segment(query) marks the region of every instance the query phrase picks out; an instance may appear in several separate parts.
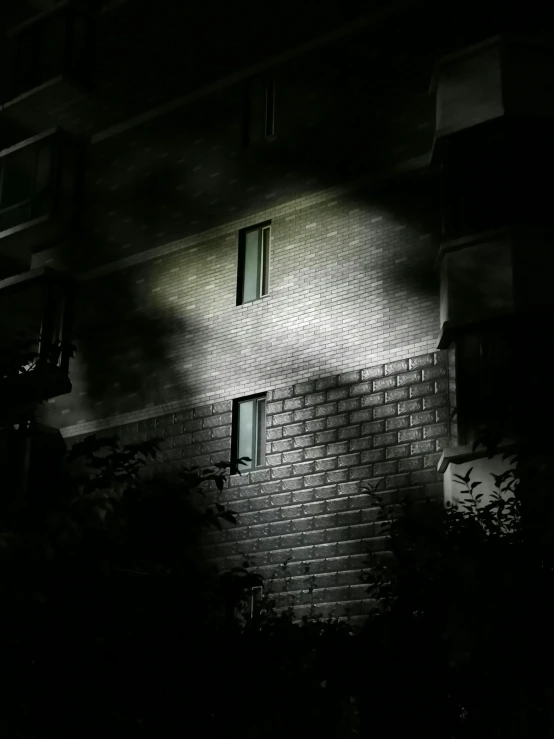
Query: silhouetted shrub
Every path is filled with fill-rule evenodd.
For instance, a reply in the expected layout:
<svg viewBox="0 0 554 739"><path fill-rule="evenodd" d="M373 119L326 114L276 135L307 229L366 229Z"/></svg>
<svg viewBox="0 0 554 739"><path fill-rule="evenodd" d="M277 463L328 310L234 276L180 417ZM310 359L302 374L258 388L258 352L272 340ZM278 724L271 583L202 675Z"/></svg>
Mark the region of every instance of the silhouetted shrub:
<svg viewBox="0 0 554 739"><path fill-rule="evenodd" d="M552 634L554 569L554 501L545 463L526 450L509 456L516 466L501 475L494 475L495 494L485 503L470 470L460 481L466 486L465 498L459 507L405 500L400 515L391 518L386 506L382 506L382 518L388 541L388 556L369 555L368 591L380 602L362 634L369 665L360 689L362 736L397 737L407 732L445 739L468 737L551 737L554 681L549 667L554 655Z"/></svg>

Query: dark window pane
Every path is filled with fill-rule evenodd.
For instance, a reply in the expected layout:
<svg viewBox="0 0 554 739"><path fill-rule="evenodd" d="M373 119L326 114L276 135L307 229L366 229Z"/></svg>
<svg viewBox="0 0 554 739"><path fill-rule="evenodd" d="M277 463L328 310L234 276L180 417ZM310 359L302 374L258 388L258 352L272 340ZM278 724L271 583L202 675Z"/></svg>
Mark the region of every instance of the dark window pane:
<svg viewBox="0 0 554 739"><path fill-rule="evenodd" d="M266 84L265 118L265 134L266 138L274 135L274 117L275 95L274 81L271 77Z"/></svg>
<svg viewBox="0 0 554 739"><path fill-rule="evenodd" d="M265 408L266 402L264 397L257 400L257 449L256 462L257 466L261 466L265 464L265 454L266 432L266 417Z"/></svg>
<svg viewBox="0 0 554 739"><path fill-rule="evenodd" d="M26 222L31 218L31 201L33 194L33 184L34 180L36 152L31 149L23 149L10 156L6 157L1 164L0 175L0 231L8 229Z"/></svg>
<svg viewBox="0 0 554 739"><path fill-rule="evenodd" d="M39 336L41 328L43 314L42 305L42 291L40 286L35 285L16 292L0 292L0 340L5 350L6 357L20 345L18 338L18 332L24 332L32 340L28 347L29 352L39 352Z"/></svg>
<svg viewBox="0 0 554 739"><path fill-rule="evenodd" d="M2 167L2 190L0 198L0 210L13 206L30 199L33 193L33 183L35 175L36 150L32 149L22 149L12 155L5 158Z"/></svg>
<svg viewBox="0 0 554 739"><path fill-rule="evenodd" d="M89 40L90 27L84 17L77 15L73 17L71 26L70 53L71 72L81 79L88 76L87 64L91 50Z"/></svg>
<svg viewBox="0 0 554 739"><path fill-rule="evenodd" d="M58 179L55 175L58 171L58 138L48 137L34 145L23 147L0 159L0 231L10 228L51 213L58 190ZM67 193L70 198L73 194L71 191Z"/></svg>
<svg viewBox="0 0 554 739"><path fill-rule="evenodd" d="M33 80L36 66L35 62L36 48L34 31L30 30L20 35L15 41L16 45L15 64L13 91L14 97L33 87Z"/></svg>
<svg viewBox="0 0 554 739"><path fill-rule="evenodd" d="M42 25L38 32L39 33L38 50L38 60L37 77L34 84L41 84L63 73L64 69L64 59L66 46L67 36L66 30L68 18L65 13L54 16Z"/></svg>
<svg viewBox="0 0 554 739"><path fill-rule="evenodd" d="M268 292L269 286L269 256L270 234L270 228L267 227L262 230L262 281L261 294L265 296Z"/></svg>
<svg viewBox="0 0 554 739"><path fill-rule="evenodd" d="M513 384L511 369L513 365L513 354L511 337L508 329L487 329L480 333L470 334L458 340L456 351L457 357L456 366L457 380L456 385L459 422L464 438L464 443L471 443L480 429L489 428L501 428L506 435L511 433L513 419L512 406Z"/></svg>
<svg viewBox="0 0 554 739"><path fill-rule="evenodd" d="M33 198L32 218L35 218L47 214L51 209L50 197L52 193L53 150L51 146L43 146L37 151L35 184Z"/></svg>
<svg viewBox="0 0 554 739"><path fill-rule="evenodd" d="M249 87L248 132L247 140L249 144L254 144L263 141L266 135L266 106L267 94L265 82L260 76L250 82Z"/></svg>

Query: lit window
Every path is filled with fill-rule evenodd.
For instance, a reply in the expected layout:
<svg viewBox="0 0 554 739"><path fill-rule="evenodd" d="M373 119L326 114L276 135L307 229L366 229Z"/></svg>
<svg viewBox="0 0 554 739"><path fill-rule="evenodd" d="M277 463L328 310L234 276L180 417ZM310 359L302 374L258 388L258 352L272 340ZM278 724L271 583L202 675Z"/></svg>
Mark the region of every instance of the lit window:
<svg viewBox="0 0 554 739"><path fill-rule="evenodd" d="M250 302L268 294L269 267L270 224L263 224L253 228L242 230L239 235L239 250L237 296L237 305Z"/></svg>
<svg viewBox="0 0 554 739"><path fill-rule="evenodd" d="M265 465L266 421L266 393L262 395L252 396L247 398L235 400L233 406L233 467L234 471L248 470ZM245 458L252 460L241 465L237 464L238 460Z"/></svg>

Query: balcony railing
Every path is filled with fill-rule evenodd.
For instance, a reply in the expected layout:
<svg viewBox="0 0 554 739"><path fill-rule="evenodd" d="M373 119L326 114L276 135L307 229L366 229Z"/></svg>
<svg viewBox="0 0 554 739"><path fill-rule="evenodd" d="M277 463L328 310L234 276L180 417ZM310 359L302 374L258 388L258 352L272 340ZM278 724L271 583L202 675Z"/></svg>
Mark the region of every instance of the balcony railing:
<svg viewBox="0 0 554 739"><path fill-rule="evenodd" d="M68 276L50 268L42 267L0 282L0 395L2 412L23 403L43 400L70 392L71 386L68 375L70 359L72 355L71 335L73 300L73 283Z"/></svg>
<svg viewBox="0 0 554 739"><path fill-rule="evenodd" d="M0 152L0 258L13 261L19 265L19 270L29 269L32 253L49 246L69 233L75 222L79 193L82 147L76 139L60 129L53 129ZM7 276L5 271L0 276Z"/></svg>

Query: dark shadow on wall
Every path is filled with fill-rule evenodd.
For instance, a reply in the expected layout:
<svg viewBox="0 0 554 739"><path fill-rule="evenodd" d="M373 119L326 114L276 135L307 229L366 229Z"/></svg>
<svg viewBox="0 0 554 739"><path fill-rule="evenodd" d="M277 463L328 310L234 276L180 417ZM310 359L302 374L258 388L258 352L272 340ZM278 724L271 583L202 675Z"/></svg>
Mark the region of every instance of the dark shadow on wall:
<svg viewBox="0 0 554 739"><path fill-rule="evenodd" d="M158 405L187 395L186 377L170 358L170 343L173 337L186 334L186 322L177 307L174 311L163 309L150 299L147 280L143 280L136 267L112 272L97 278L77 281L73 337L76 348L76 356L70 371L73 385L72 392L48 404L48 423L64 426L139 410L149 405ZM105 264L113 261L111 249L119 245L109 241L104 250L97 255ZM65 262L75 274L80 272L78 261L69 246Z"/></svg>
<svg viewBox="0 0 554 739"><path fill-rule="evenodd" d="M422 22L416 40L410 32L408 22L393 43L376 29L367 41L381 49L382 59L376 70L387 71L386 81L366 95L355 96L355 77L362 81L377 71L363 67L363 56L349 61L347 45L336 59L336 66L345 68L334 77L346 87L350 103L347 109L338 104L315 125L285 132L273 142L241 149L239 129L225 151L226 162L221 179L208 180L201 197L196 197L199 187L192 161L179 161L176 142L205 140L205 154L217 164L217 154L213 154L222 121L217 118L217 104L208 102L204 114L187 109L140 126L131 133L135 146L124 150L125 133L91 149L90 157L102 151L104 160L97 169L93 160L88 190L95 204L86 215L85 226L77 249L69 248L63 258L71 271L78 272L223 224L247 211L267 209L276 202L266 196L274 183L280 183L282 201L384 169L404 159L428 155L433 141L432 98L423 101L432 72L432 61L448 47L466 44L476 33L467 20L465 28L451 28L442 15L445 37L437 36ZM136 268L129 268L81 284L76 327L81 374L62 423L68 425L68 410L73 423L84 418L79 406L87 406L86 416L104 417L187 396L187 381L171 360L171 344L175 336L186 334L186 323L178 311L161 310L138 289ZM385 212L389 218L423 236L437 233L435 185L428 174L406 175L389 186L380 184L341 196L344 204ZM438 294L433 262L436 244L433 238L422 238L420 257L405 267L400 264L391 278L399 288L434 298ZM393 123L392 117L406 106L420 103L430 125L414 131ZM115 188L111 176L97 178L111 158L115 174L127 172ZM240 121L240 100L231 111L220 110L222 119ZM223 184L234 180L238 184L231 195ZM328 70L333 66L332 54L324 57ZM395 151L395 144L404 136L402 152ZM153 150L147 161L142 157L147 149Z"/></svg>
<svg viewBox="0 0 554 739"><path fill-rule="evenodd" d="M311 73L323 75L333 89L330 102L318 106L301 99L300 111L287 109L288 100L277 101L277 140L243 148L241 142L243 88L239 85L228 97L218 94L93 146L95 158L90 193L102 230L123 241L131 241L134 253L221 225L249 211L259 210L383 169L401 161L428 154L433 142L434 100L427 94L435 57L453 45L462 45L473 37L468 29L450 29L443 40L426 25L424 16L416 26L417 13L391 34L375 29L358 38L356 55L352 52L350 40L315 52L317 63ZM100 264L104 257L93 244L86 244L83 256L89 264ZM419 117L413 125L400 119L416 110ZM112 244L113 260L126 254ZM370 205L380 198L377 188ZM346 197L356 203L356 193ZM228 128L235 125L234 133L228 135ZM417 39L410 30L418 27Z"/></svg>
<svg viewBox="0 0 554 739"><path fill-rule="evenodd" d="M88 404L94 405L96 414L104 416L136 410L147 404L160 404L174 398L175 391L181 394L186 392L185 382L170 360L168 342L171 337L187 332L184 320L176 315L166 314L147 304L139 304L130 276L122 271L82 284L87 296L82 309L77 312L76 326L78 349L78 359L84 369L83 385L86 389Z"/></svg>

